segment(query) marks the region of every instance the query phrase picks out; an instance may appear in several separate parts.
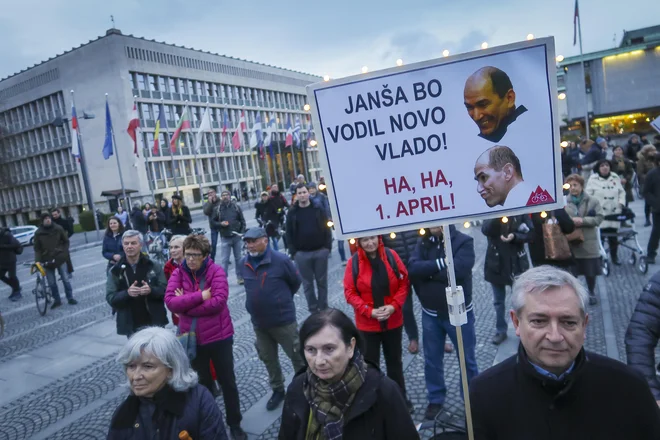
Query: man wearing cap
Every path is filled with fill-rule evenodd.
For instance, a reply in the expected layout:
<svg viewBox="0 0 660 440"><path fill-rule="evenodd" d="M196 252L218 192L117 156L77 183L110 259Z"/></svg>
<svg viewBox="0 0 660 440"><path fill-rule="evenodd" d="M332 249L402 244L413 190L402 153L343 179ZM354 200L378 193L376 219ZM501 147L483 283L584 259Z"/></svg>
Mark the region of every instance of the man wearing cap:
<svg viewBox="0 0 660 440"><path fill-rule="evenodd" d="M207 202L203 206L203 213L209 218L209 226L211 233L211 249L210 258L215 262L216 251L218 239L218 235L220 228L220 223L214 220L214 215L221 202L217 195L215 188L209 188L207 194Z"/></svg>
<svg viewBox="0 0 660 440"><path fill-rule="evenodd" d="M245 282L246 298L246 308L251 317L256 337L256 346L259 357L266 367L273 393L266 406L269 411L276 409L285 398L284 378L278 356L278 344L292 361L295 373L306 367L299 352L299 344L295 305L293 297L300 287L302 282L301 276L291 261L283 253L273 251L268 245L268 237L264 228L251 228L244 236L249 254L242 258L239 265L240 275Z"/></svg>
<svg viewBox="0 0 660 440"><path fill-rule="evenodd" d="M221 265L228 275L229 260L232 252L234 253L235 267L238 284L243 284L243 280L239 270L239 261L242 256L242 243L240 234L245 231L246 223L243 213L238 204L232 201L230 192L227 189L221 192L221 201L212 219L220 225L219 231L221 238Z"/></svg>

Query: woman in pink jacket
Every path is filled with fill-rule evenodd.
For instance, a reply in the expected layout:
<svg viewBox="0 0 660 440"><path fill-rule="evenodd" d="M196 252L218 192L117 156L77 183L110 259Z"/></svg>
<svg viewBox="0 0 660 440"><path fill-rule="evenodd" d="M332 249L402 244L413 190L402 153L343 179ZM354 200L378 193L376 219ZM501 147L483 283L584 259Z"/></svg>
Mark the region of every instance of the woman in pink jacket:
<svg viewBox="0 0 660 440"><path fill-rule="evenodd" d="M209 257L211 245L205 236L187 236L183 243L184 261L172 274L169 280L165 296L165 303L170 311L179 315L179 333L189 332L194 319L196 322L197 354L191 365L199 373L200 383L212 391L212 380L209 367L209 361L213 362L223 394L228 422L233 439L248 439L240 425L242 419L234 369L232 345L234 331L227 303L229 294L227 277L222 268L214 263Z"/></svg>

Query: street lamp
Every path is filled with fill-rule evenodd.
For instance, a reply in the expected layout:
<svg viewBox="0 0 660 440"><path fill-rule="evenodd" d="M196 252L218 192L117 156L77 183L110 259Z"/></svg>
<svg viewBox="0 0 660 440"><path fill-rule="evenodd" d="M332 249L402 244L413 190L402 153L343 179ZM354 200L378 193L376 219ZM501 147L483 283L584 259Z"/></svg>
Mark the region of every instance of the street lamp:
<svg viewBox="0 0 660 440"><path fill-rule="evenodd" d="M528 40L532 40L534 39L534 35L530 33L530 34L527 35L526 39Z"/></svg>
<svg viewBox="0 0 660 440"><path fill-rule="evenodd" d="M368 72L368 68L367 66L363 66L361 69L361 71L364 75L365 74Z"/></svg>
<svg viewBox="0 0 660 440"><path fill-rule="evenodd" d="M324 75L323 79L326 83L327 82L330 80L330 76L328 75Z"/></svg>
<svg viewBox="0 0 660 440"><path fill-rule="evenodd" d="M563 55L558 55L556 56L556 60L559 64L560 63L565 59Z"/></svg>
<svg viewBox="0 0 660 440"><path fill-rule="evenodd" d="M449 50L445 49L442 53L444 57L445 57L449 56L449 52L450 54Z"/></svg>
<svg viewBox="0 0 660 440"><path fill-rule="evenodd" d="M403 65L403 60L400 58L396 60L396 65L400 67L401 66Z"/></svg>
<svg viewBox="0 0 660 440"><path fill-rule="evenodd" d="M558 98L559 100L563 100L566 99L566 94L562 92L563 93L559 93Z"/></svg>
<svg viewBox="0 0 660 440"><path fill-rule="evenodd" d="M310 110L310 106L309 104L305 104L303 108L305 110L303 111L308 111Z"/></svg>
<svg viewBox="0 0 660 440"><path fill-rule="evenodd" d="M481 49L486 49L488 48L488 44L487 42L483 42L481 45Z"/></svg>
<svg viewBox="0 0 660 440"><path fill-rule="evenodd" d="M317 145L317 141L313 139L309 142L309 145L312 147L316 147Z"/></svg>

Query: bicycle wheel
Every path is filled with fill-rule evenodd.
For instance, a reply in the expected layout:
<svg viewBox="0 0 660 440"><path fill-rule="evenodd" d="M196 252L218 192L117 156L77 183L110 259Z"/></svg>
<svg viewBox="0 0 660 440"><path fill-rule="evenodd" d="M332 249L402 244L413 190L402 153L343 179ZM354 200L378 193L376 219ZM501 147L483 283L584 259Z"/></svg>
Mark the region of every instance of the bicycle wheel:
<svg viewBox="0 0 660 440"><path fill-rule="evenodd" d="M41 276L38 276L36 282L34 291L37 308L41 316L45 316L47 311L48 303L47 287L45 282Z"/></svg>

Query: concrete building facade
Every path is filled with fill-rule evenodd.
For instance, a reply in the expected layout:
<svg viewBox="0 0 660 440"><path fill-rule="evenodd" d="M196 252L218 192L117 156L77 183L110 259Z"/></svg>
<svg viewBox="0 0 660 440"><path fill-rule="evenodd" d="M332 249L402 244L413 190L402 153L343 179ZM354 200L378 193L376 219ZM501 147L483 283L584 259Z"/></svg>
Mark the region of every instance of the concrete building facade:
<svg viewBox="0 0 660 440"><path fill-rule="evenodd" d="M308 141L311 119L304 107L306 103L305 86L323 79L316 76L122 34L118 29L111 29L103 36L0 81L0 225L20 225L37 218L40 212L58 206L74 217L87 205L80 164L71 153L71 131L69 123L57 128L51 122L57 117L70 118L73 99L76 107L94 207L106 212L116 209L118 200L111 195L122 193L116 159L104 160L102 150L105 138L105 104L107 95L116 140L115 153L119 159L125 187L133 202L144 202L170 196L178 189L188 205L199 204L208 187L255 193L271 183L289 184L298 172L316 180L320 174L318 147L311 147ZM272 116L278 120L273 156L248 147L248 138L258 113L264 125ZM156 120L161 110L165 113L168 136L174 132L179 116L187 107L193 130L184 132L172 152L161 127L158 153L153 149ZM138 155L133 154L133 142L126 131L134 103L139 110ZM199 152L195 155L195 132L207 107L211 116L212 133L204 133ZM231 147L231 136L236 130L241 112L245 114L248 134L244 132L237 151ZM300 125L299 147L283 147L288 121L293 126ZM94 115L95 119L83 119L84 113Z"/></svg>

